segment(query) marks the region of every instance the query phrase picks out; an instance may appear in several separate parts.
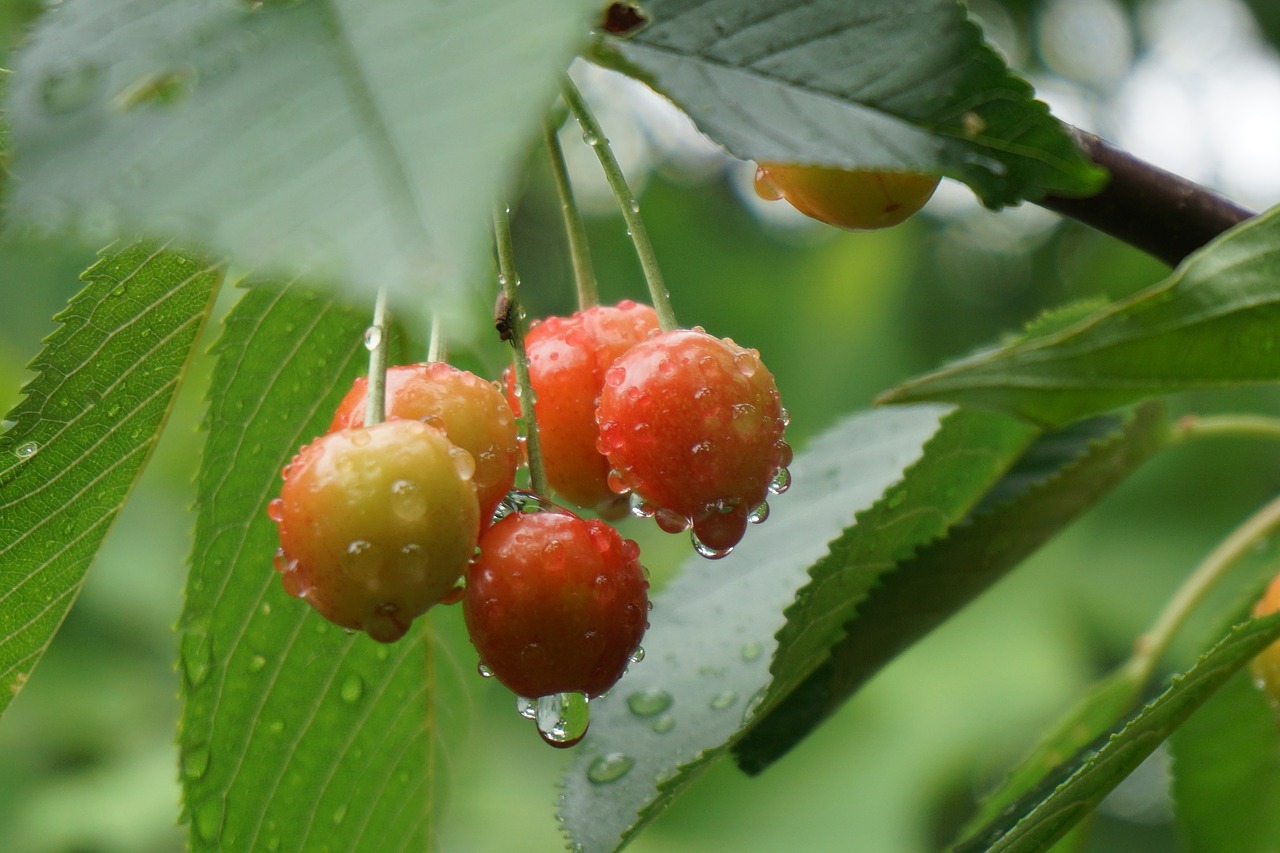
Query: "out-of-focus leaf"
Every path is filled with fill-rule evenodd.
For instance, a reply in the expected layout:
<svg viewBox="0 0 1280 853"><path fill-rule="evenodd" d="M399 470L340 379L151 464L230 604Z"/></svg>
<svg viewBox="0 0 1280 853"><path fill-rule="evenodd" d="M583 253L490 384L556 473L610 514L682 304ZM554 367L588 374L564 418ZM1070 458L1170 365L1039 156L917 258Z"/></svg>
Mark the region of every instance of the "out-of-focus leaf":
<svg viewBox="0 0 1280 853"><path fill-rule="evenodd" d="M1280 218L1280 207L1236 227L1191 256L1167 280L1062 328L1037 329L1006 345L973 356L892 389L879 402L892 403L934 400L1002 409L1043 424L1060 424L1157 394L1204 387L1280 380Z"/></svg>
<svg viewBox="0 0 1280 853"><path fill-rule="evenodd" d="M230 315L216 350L218 359L211 390L207 443L199 476L196 535L181 631L183 698L181 765L192 850L337 851L426 850L433 828L432 799L438 793L433 717L437 668L431 636L419 626L394 646L379 645L364 635L348 635L284 593L271 559L277 546L275 526L266 516L266 504L279 490L279 471L299 446L325 430L337 402L368 355L361 341L369 317L301 287L264 284L252 286Z"/></svg>
<svg viewBox="0 0 1280 853"><path fill-rule="evenodd" d="M85 573L143 468L165 422L222 274L218 269L185 254L148 245L136 245L106 254L83 275L87 285L56 318L61 323L30 367L38 375L24 388L25 398L7 416L0 439L0 710L4 709L25 684L81 588Z"/></svg>
<svg viewBox="0 0 1280 853"><path fill-rule="evenodd" d="M515 5L497 0L206 0L67 0L47 14L17 57L5 109L15 151L12 212L44 228L76 228L94 240L142 232L186 236L245 263L297 270L368 290L384 286L438 309L457 308L484 262L491 202L507 189L514 168L557 91L557 81L585 37L596 0L529 0Z"/></svg>
<svg viewBox="0 0 1280 853"><path fill-rule="evenodd" d="M761 161L945 174L968 183L988 205L998 206L1049 193L1088 194L1102 186L1102 171L1088 162L1042 103L1033 99L1031 86L1011 73L955 0L903 0L889 5L877 0L651 0L643 5L653 23L626 40L605 39L597 45L596 59L641 78L681 106L702 130L736 156Z"/></svg>
<svg viewBox="0 0 1280 853"><path fill-rule="evenodd" d="M951 616L1094 504L1150 457L1161 445L1168 426L1161 408L1152 404L1126 419L1114 416L1095 418L1041 438L987 495L972 516L882 576L845 626L846 636L831 648L830 657L771 712L759 720L735 749L738 762L749 772L761 771L806 736L897 654ZM1127 705L1103 717L1108 728ZM1058 760L1076 751L1070 747Z"/></svg>

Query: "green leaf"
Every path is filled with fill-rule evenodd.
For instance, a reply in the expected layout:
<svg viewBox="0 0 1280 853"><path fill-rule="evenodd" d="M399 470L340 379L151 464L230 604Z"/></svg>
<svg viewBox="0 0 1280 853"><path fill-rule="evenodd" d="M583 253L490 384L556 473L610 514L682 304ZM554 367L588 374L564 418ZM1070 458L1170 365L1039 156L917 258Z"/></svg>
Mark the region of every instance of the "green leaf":
<svg viewBox="0 0 1280 853"><path fill-rule="evenodd" d="M987 413L952 412L941 406L865 413L842 422L799 455L793 465L794 485L787 494L774 500L770 520L749 532L740 550L719 562L693 557L678 578L655 598L644 663L634 667L607 698L592 703L592 730L564 780L565 797L560 813L573 840L588 850L610 850L627 841L718 756L722 756L752 720L771 681L768 665L787 606L801 587L812 582L810 566L836 571L828 542L868 541L859 554L910 549L963 512L978 500L1036 431L1016 421ZM916 497L892 497L912 521L884 528L877 509L888 495L902 495L902 482ZM936 491L935 477L947 480L946 495Z"/></svg>
<svg viewBox="0 0 1280 853"><path fill-rule="evenodd" d="M1269 706L1262 692L1254 686L1249 671L1238 672L1172 736L1173 774L1172 790L1184 848L1191 853L1266 853L1280 848L1280 736L1275 709Z"/></svg>
<svg viewBox="0 0 1280 853"><path fill-rule="evenodd" d="M220 271L187 255L147 245L136 245L106 254L81 276L88 284L55 319L62 323L30 366L37 375L24 389L26 397L8 414L0 440L0 660L0 711L20 692L78 594L89 566L145 464L168 414L222 275Z"/></svg>
<svg viewBox="0 0 1280 853"><path fill-rule="evenodd" d="M1280 380L1280 207L1236 227L1191 256L1167 280L1065 327L1022 338L1008 345L970 357L889 391L877 402L894 403L934 400L998 408L1043 424L1060 424L1153 395L1195 388Z"/></svg>
<svg viewBox="0 0 1280 853"><path fill-rule="evenodd" d="M843 629L848 633L830 649L830 657L755 725L735 749L739 764L749 772L760 772L835 711L873 675L903 650L969 603L1116 486L1161 447L1168 424L1159 406L1148 406L1127 420L1117 417L1096 418L1041 438L990 491L971 517L880 576Z"/></svg>
<svg viewBox="0 0 1280 853"><path fill-rule="evenodd" d="M425 850L433 829L434 747L430 732L436 669L432 644L420 626L394 646L378 645L365 635L346 635L284 592L271 560L278 540L265 508L279 488L279 471L302 444L324 431L338 400L369 356L361 342L369 317L300 287L263 284L251 287L230 315L218 346L208 422L209 433L198 480L197 525L180 642L183 694L181 764L192 850L314 851L322 842L334 851Z"/></svg>
<svg viewBox="0 0 1280 853"><path fill-rule="evenodd" d="M1280 638L1280 615L1243 622L1198 661L1188 672L1175 678L1172 685L1096 751L1080 757L1077 761L1049 774L1036 789L956 848L957 853L983 850L1004 853L1042 851L1093 810L1099 801L1132 771L1259 650Z"/></svg>
<svg viewBox="0 0 1280 853"><path fill-rule="evenodd" d="M294 270L371 289L386 286L419 304L425 292L433 309L457 309L485 263L490 204L506 190L568 63L584 39L595 0L526 0L516 6L500 0L197 0L69 0L43 20L19 55L5 108L16 152L11 212L48 229L74 227L92 238L141 233L182 234L245 263Z"/></svg>
<svg viewBox="0 0 1280 853"><path fill-rule="evenodd" d="M1031 87L1008 70L955 0L902 0L889 6L878 0L651 0L643 5L654 23L625 41L606 39L598 44L595 59L641 78L682 107L703 131L737 157L762 161L945 174L968 183L988 205L996 207L1051 192L1088 195L1102 186L1103 172L1087 162L1045 105L1033 99Z"/></svg>

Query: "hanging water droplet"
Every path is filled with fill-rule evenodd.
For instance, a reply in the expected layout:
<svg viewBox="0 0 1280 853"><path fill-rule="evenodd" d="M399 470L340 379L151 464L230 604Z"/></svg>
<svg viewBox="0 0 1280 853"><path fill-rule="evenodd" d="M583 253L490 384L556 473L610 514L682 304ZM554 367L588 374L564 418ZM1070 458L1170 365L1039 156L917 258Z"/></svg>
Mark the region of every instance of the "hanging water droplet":
<svg viewBox="0 0 1280 853"><path fill-rule="evenodd" d="M588 780L594 784L607 784L615 781L626 775L635 764L635 760L630 756L617 752L614 752L598 756L591 762L586 772Z"/></svg>
<svg viewBox="0 0 1280 853"><path fill-rule="evenodd" d="M20 459L25 460L33 457L40 451L40 445L34 441L27 441L18 446L14 451L15 455Z"/></svg>
<svg viewBox="0 0 1280 853"><path fill-rule="evenodd" d="M791 482L791 476L789 470L785 467L779 468L769 485L768 490L771 494L780 495L784 493L790 488Z"/></svg>
<svg viewBox="0 0 1280 853"><path fill-rule="evenodd" d="M630 657L630 663L638 663L644 660L645 654L645 649L639 645Z"/></svg>
<svg viewBox="0 0 1280 853"><path fill-rule="evenodd" d="M723 710L732 706L738 700L738 694L733 691L725 691L715 695L710 701L709 706L712 710Z"/></svg>
<svg viewBox="0 0 1280 853"><path fill-rule="evenodd" d="M341 687L340 692L341 698L348 703L353 703L359 700L363 696L365 684L362 678L358 675L351 675L344 682Z"/></svg>
<svg viewBox="0 0 1280 853"><path fill-rule="evenodd" d="M518 714L525 719L535 719L537 714L535 701L526 697L516 696L516 709Z"/></svg>
<svg viewBox="0 0 1280 853"><path fill-rule="evenodd" d="M733 551L733 547L718 549L705 544L697 535L696 531L691 531L691 541L694 548L697 553L704 558L709 559L720 559L729 555Z"/></svg>
<svg viewBox="0 0 1280 853"><path fill-rule="evenodd" d="M202 778L206 773L210 764L211 752L207 744L202 744L185 749L183 754L182 765L183 775L189 780L194 781Z"/></svg>
<svg viewBox="0 0 1280 853"><path fill-rule="evenodd" d="M638 493L632 492L628 497L629 508L632 515L638 518L652 518L655 512L654 507L643 499Z"/></svg>
<svg viewBox="0 0 1280 853"><path fill-rule="evenodd" d="M41 101L48 114L61 115L77 111L89 105L96 97L99 91L102 76L99 67L89 64L83 64L71 69L51 74L45 78L41 90Z"/></svg>
<svg viewBox="0 0 1280 853"><path fill-rule="evenodd" d="M673 701L672 695L666 691L658 690L648 690L632 693L627 698L627 706L634 715L641 717L650 717L660 714L668 709Z"/></svg>
<svg viewBox="0 0 1280 853"><path fill-rule="evenodd" d="M485 664L482 662L477 665L477 670L480 676L484 678L492 678L494 675L493 671Z"/></svg>
<svg viewBox="0 0 1280 853"><path fill-rule="evenodd" d="M770 510L767 502L762 502L750 512L748 516L748 522L752 524L761 524L768 518Z"/></svg>
<svg viewBox="0 0 1280 853"><path fill-rule="evenodd" d="M375 325L370 325L365 331L363 340L365 348L370 351L377 349L382 344L382 331L380 327Z"/></svg>
<svg viewBox="0 0 1280 853"><path fill-rule="evenodd" d="M581 741L585 736L589 726L589 709L587 697L582 693L568 692L539 697L536 701L536 724L540 735L545 743L558 748L567 748Z"/></svg>

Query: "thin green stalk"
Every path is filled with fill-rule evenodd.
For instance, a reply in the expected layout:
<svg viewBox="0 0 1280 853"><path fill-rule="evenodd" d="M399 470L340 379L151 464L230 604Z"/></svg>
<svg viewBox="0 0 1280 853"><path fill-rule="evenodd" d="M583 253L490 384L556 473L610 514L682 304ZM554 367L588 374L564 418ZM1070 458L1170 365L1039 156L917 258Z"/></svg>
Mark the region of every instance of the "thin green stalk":
<svg viewBox="0 0 1280 853"><path fill-rule="evenodd" d="M600 126L586 101L571 80L566 75L562 85L562 97L583 130L584 140L595 150L606 178L618 202L639 260L660 326L665 332L679 327L657 261L656 256L639 213L640 207L628 185L620 167Z"/></svg>
<svg viewBox="0 0 1280 853"><path fill-rule="evenodd" d="M519 301L519 280L516 270L507 209L496 205L492 214L499 269L498 281L509 302L510 328L510 340L513 350L513 361L526 429L526 447L530 472L530 485L534 494L544 498L550 494L541 453L538 426L534 411L535 397L531 384L525 347L525 329L524 314Z"/></svg>
<svg viewBox="0 0 1280 853"><path fill-rule="evenodd" d="M379 289L376 298L372 322L365 334L365 344L370 352L366 394L365 426L372 426L385 420L385 381L390 333L389 327L390 317L387 307L387 293L385 289Z"/></svg>
<svg viewBox="0 0 1280 853"><path fill-rule="evenodd" d="M597 289L584 223L575 199L569 177L568 171L556 126L548 118L543 125L544 142L546 147L560 203L573 269L579 310L599 305Z"/></svg>
<svg viewBox="0 0 1280 853"><path fill-rule="evenodd" d="M1203 416L1189 415L1182 418L1174 425L1170 435L1171 442L1179 442L1193 439L1219 437L1246 437L1280 439L1280 418L1247 414L1230 414L1226 415Z"/></svg>
<svg viewBox="0 0 1280 853"><path fill-rule="evenodd" d="M427 359L428 362L439 362L447 359L447 343L439 314L434 314L432 318L429 335Z"/></svg>
<svg viewBox="0 0 1280 853"><path fill-rule="evenodd" d="M1216 583L1260 542L1280 528L1280 495L1269 502L1227 536L1196 568L1174 595L1148 631L1136 641L1133 659L1147 680L1179 629Z"/></svg>

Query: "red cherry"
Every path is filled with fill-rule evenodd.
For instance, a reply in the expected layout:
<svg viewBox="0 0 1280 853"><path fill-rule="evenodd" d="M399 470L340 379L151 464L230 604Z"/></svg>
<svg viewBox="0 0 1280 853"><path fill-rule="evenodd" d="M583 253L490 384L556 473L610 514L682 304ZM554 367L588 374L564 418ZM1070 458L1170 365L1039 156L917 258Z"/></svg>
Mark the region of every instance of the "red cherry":
<svg viewBox="0 0 1280 853"><path fill-rule="evenodd" d="M475 548L479 530L479 510L471 478L474 466L471 456L448 441L438 430L414 420L395 420L365 428L337 430L304 447L287 468L281 497L271 502L268 513L278 524L281 547L275 561L287 593L304 599L329 620L345 628L365 630L375 641L392 642L404 635L413 619L441 600L458 583Z"/></svg>
<svg viewBox="0 0 1280 853"><path fill-rule="evenodd" d="M386 371L387 418L421 421L439 430L454 444L471 454L475 462L474 482L483 525L487 524L502 499L513 485L521 454L515 417L502 394L493 383L443 362L434 362L392 367ZM335 413L329 430L364 426L367 392L367 378L357 378Z"/></svg>
<svg viewBox="0 0 1280 853"><path fill-rule="evenodd" d="M755 179L757 195L766 200L785 199L802 213L817 220L849 230L872 230L899 224L920 210L933 194L940 180L938 176L913 173L854 170L760 162Z"/></svg>
<svg viewBox="0 0 1280 853"><path fill-rule="evenodd" d="M663 529L675 533L692 525L696 544L705 557L724 556L742 537L749 521L762 519L767 493L786 488L791 452L783 437L786 418L774 380L756 353L696 329L665 332L634 346L609 369L597 412L601 447L613 468L614 490L638 493Z"/></svg>
<svg viewBox="0 0 1280 853"><path fill-rule="evenodd" d="M618 680L637 649L648 622L647 584L636 543L624 539L606 522L583 519L565 510L515 512L499 520L481 536L479 554L468 568L462 608L470 636L484 666L515 694L533 699L565 693L581 693L591 698L607 690Z"/></svg>
<svg viewBox="0 0 1280 853"><path fill-rule="evenodd" d="M578 506L593 508L604 517L618 517L625 512L625 504L608 486L609 463L597 449L598 431L594 415L606 372L620 355L659 329L658 319L652 307L627 300L613 306L597 306L576 312L569 317L552 317L533 325L525 339L544 464L551 487L566 500ZM512 370L508 369L504 375L509 403L517 413L521 411Z"/></svg>

